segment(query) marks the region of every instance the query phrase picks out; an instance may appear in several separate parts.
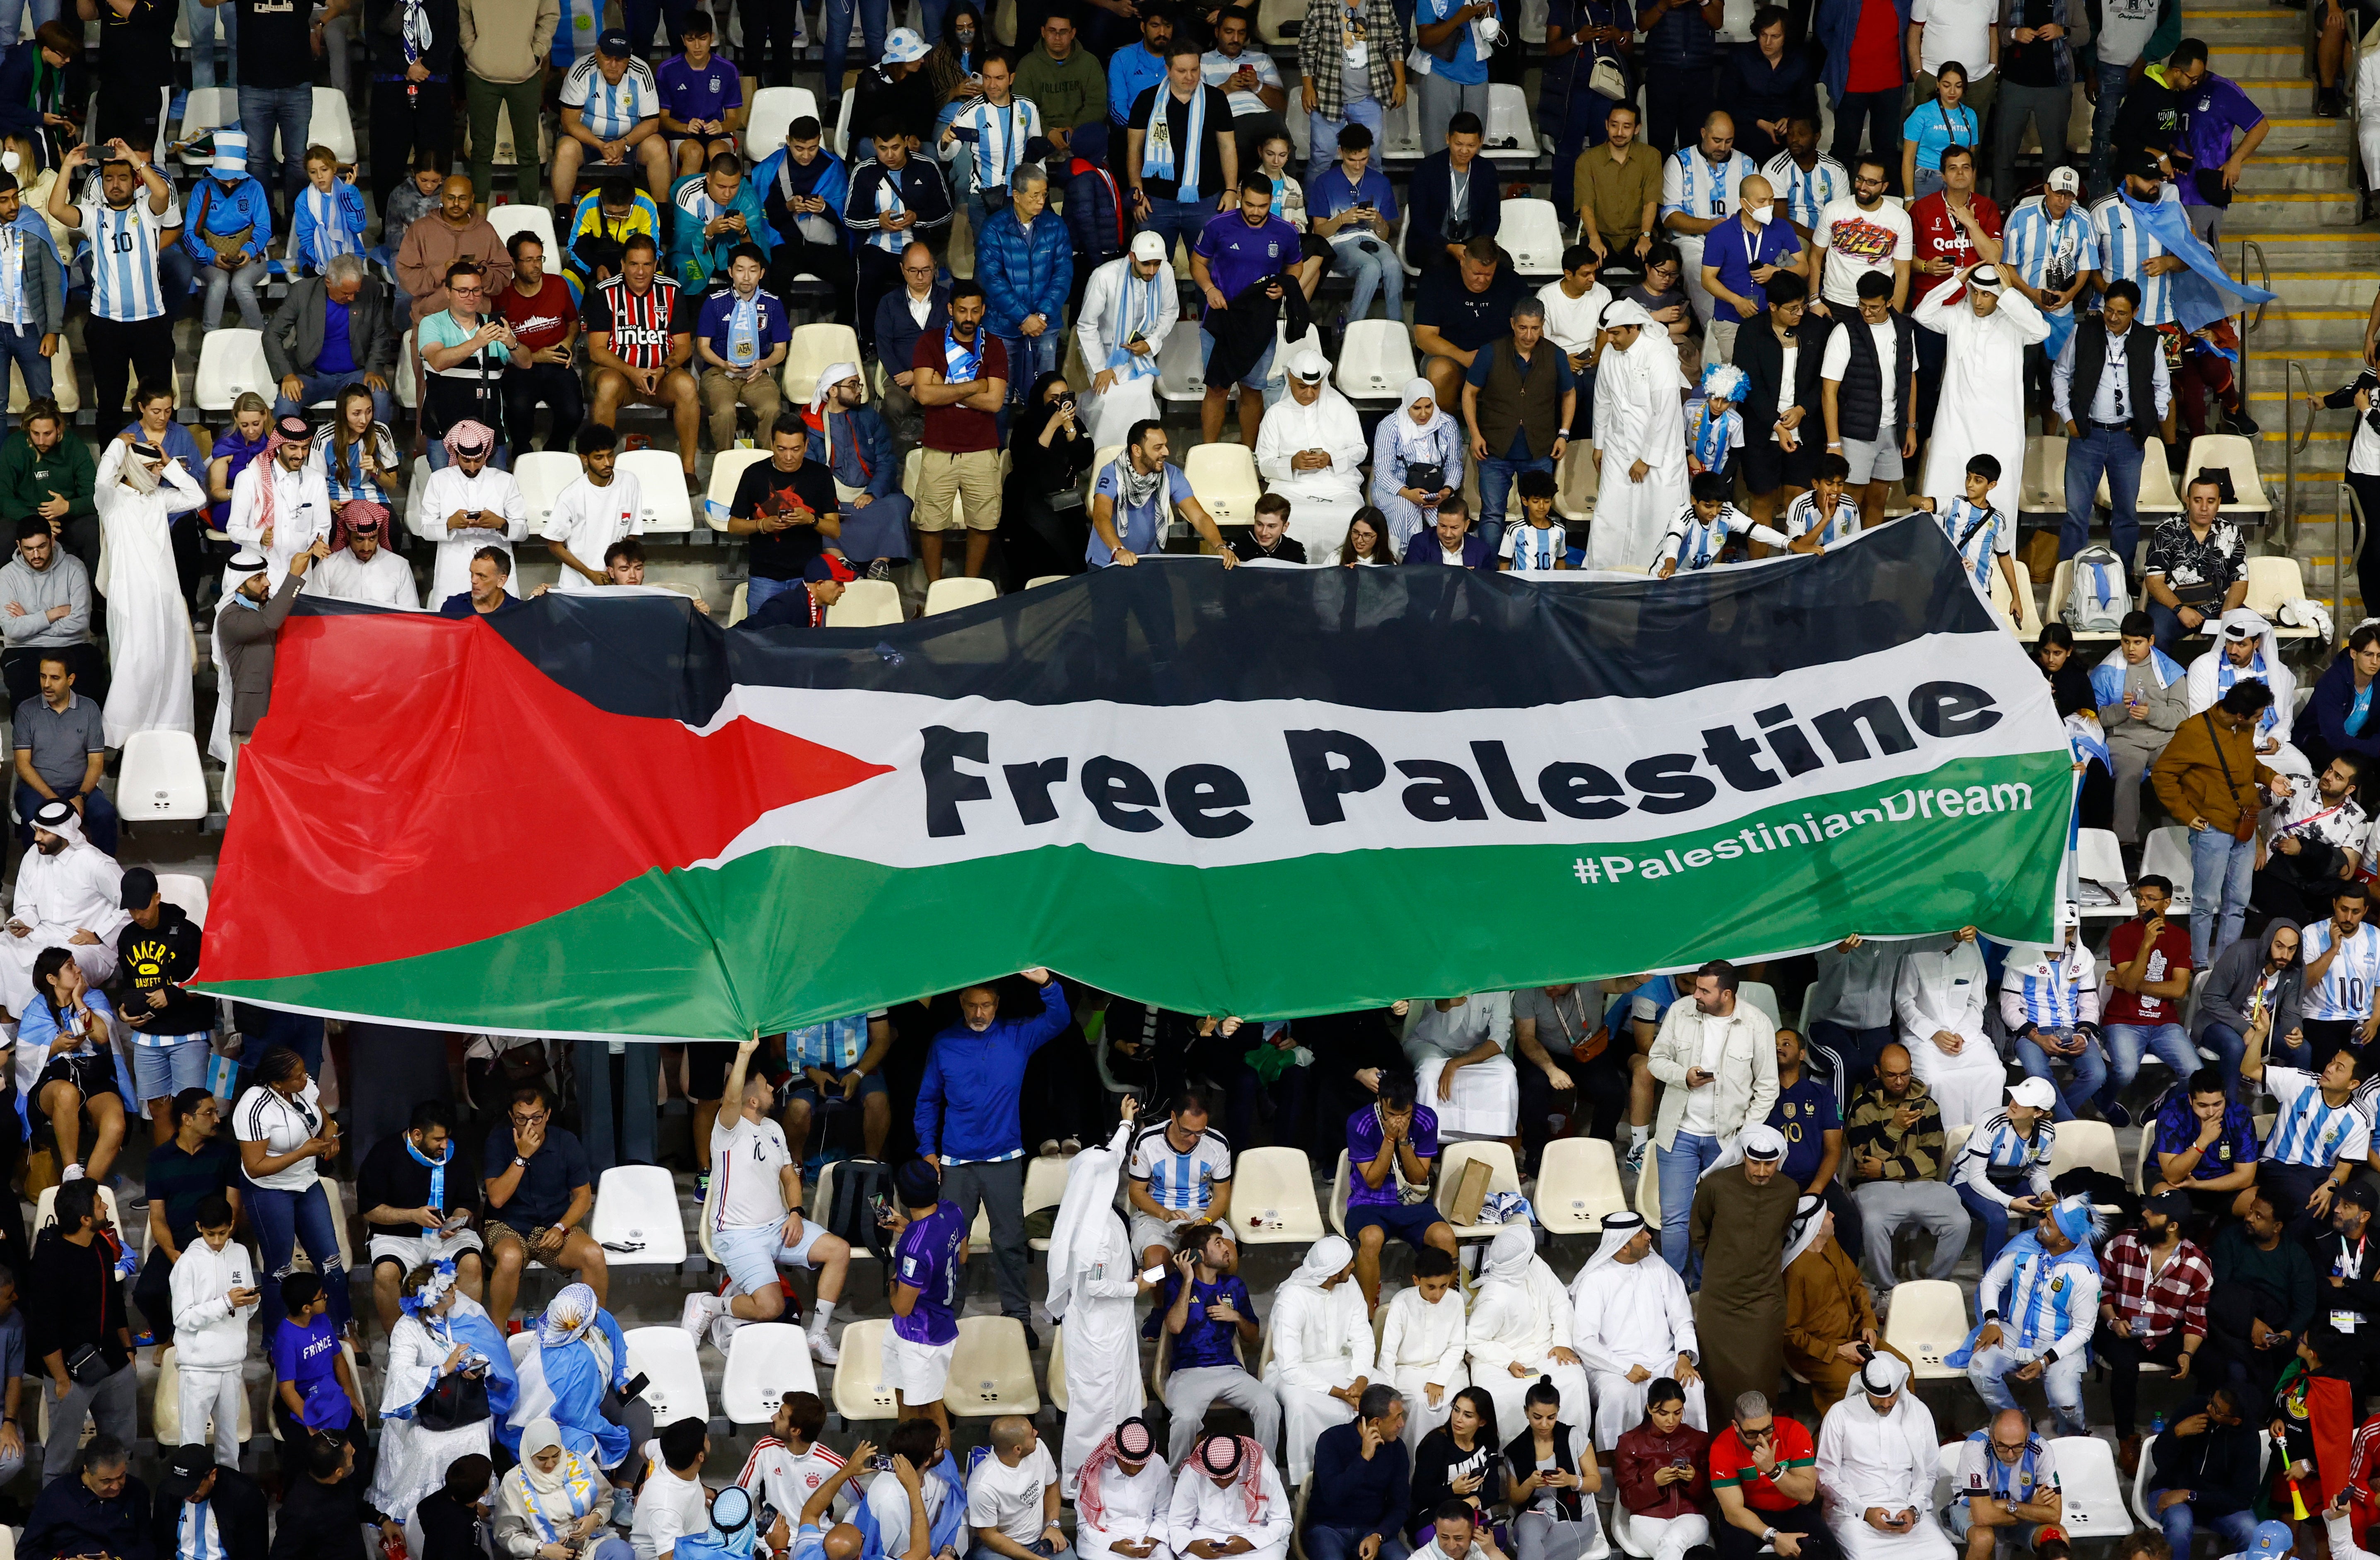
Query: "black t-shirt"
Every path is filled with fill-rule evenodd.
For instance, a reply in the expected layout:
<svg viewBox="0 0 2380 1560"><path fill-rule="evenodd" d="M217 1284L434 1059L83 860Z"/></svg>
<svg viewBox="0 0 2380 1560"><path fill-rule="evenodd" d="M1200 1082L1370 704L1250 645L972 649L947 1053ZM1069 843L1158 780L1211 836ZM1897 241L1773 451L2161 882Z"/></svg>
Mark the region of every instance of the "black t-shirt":
<svg viewBox="0 0 2380 1560"><path fill-rule="evenodd" d="M838 498L829 469L822 460L806 457L798 469L789 473L777 469L772 459L747 466L740 478L729 509L732 519L802 508L818 517L837 511ZM802 524L777 532L757 531L749 535L748 567L751 577L783 581L800 580L809 562L823 555L824 540L815 525Z"/></svg>
<svg viewBox="0 0 2380 1560"><path fill-rule="evenodd" d="M1471 352L1510 334L1512 307L1529 291L1509 263L1501 263L1486 292L1473 293L1463 285L1460 263L1432 267L1423 277L1416 303L1415 325L1434 325L1452 346Z"/></svg>
<svg viewBox="0 0 2380 1560"><path fill-rule="evenodd" d="M2058 85L2056 45L2055 41L2038 41L2029 43L2011 42L2005 46L1999 64L2001 77L2014 85L2051 89ZM2054 0L2025 0L2019 27L2025 29L2037 29L2051 22Z"/></svg>
<svg viewBox="0 0 2380 1560"><path fill-rule="evenodd" d="M180 8L169 0L134 0L129 13L119 18L110 6L101 6L101 91L123 98L151 92L172 79L175 54L173 36Z"/></svg>
<svg viewBox="0 0 2380 1560"><path fill-rule="evenodd" d="M243 1181L237 1147L225 1137L220 1136L205 1140L195 1153L186 1153L174 1139L150 1151L144 1184L152 1201L164 1201L168 1229L177 1246L187 1246L195 1237L198 1206L209 1196L222 1194Z"/></svg>
<svg viewBox="0 0 2380 1560"><path fill-rule="evenodd" d="M478 1209L480 1201L474 1178L450 1140L450 1160L444 1166L443 1200L432 1200L431 1192L432 1167L417 1161L409 1151L409 1134L400 1133L382 1140L366 1158L358 1171L357 1188L359 1208L368 1211L373 1207L413 1208L434 1206L447 1213ZM387 1225L370 1224L373 1234L419 1238L423 1226L410 1223Z"/></svg>
<svg viewBox="0 0 2380 1560"><path fill-rule="evenodd" d="M238 64L242 84L254 88L274 90L311 86L313 56L310 43L310 5L301 5L298 0L237 0ZM261 168L271 161L270 147L251 148L252 158Z"/></svg>
<svg viewBox="0 0 2380 1560"><path fill-rule="evenodd" d="M403 0L365 0L364 27L372 71L375 77L401 77L407 68L402 33L403 18L407 7ZM459 18L457 0L426 0L424 7L430 25L431 42L421 59L434 78L448 77L453 71Z"/></svg>
<svg viewBox="0 0 2380 1560"><path fill-rule="evenodd" d="M1233 121L1228 96L1216 87L1201 87L1206 99L1197 171L1197 191L1210 204L1224 189L1224 172L1220 147L1221 135L1231 129ZM1177 173L1187 160L1184 149L1188 137L1191 104L1174 98L1168 84L1161 82L1142 91L1134 102L1128 125L1147 132L1159 97L1163 96L1171 140L1176 150ZM1152 200L1179 198L1179 179L1143 175L1143 184Z"/></svg>
<svg viewBox="0 0 2380 1560"><path fill-rule="evenodd" d="M1301 565L1308 561L1306 553L1301 542L1285 534L1269 552L1256 541L1252 531L1234 529L1235 532L1228 545L1236 557L1244 562L1266 558Z"/></svg>

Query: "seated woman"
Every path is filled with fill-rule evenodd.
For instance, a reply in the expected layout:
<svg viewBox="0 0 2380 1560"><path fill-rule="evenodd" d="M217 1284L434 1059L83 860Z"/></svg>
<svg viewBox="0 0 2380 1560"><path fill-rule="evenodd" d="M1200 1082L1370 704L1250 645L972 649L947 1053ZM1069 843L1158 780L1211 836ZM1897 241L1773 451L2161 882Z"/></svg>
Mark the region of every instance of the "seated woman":
<svg viewBox="0 0 2380 1560"><path fill-rule="evenodd" d="M125 1099L111 1035L113 1010L103 993L89 987L83 972L68 949L52 946L38 955L32 974L36 997L21 1019L18 1040L19 1071L37 1068L28 1098L48 1119L55 1136L62 1179L87 1174L103 1182L108 1177L126 1134ZM87 1169L81 1165L82 1112L88 1108L95 1132Z"/></svg>
<svg viewBox="0 0 2380 1560"><path fill-rule="evenodd" d="M1354 1267L1354 1248L1342 1237L1326 1235L1313 1244L1301 1265L1277 1291L1271 1327L1271 1360L1264 1379L1281 1399L1286 1432L1288 1483L1301 1485L1312 1469L1317 1438L1326 1429L1350 1421L1364 1386L1375 1373L1373 1335L1361 1288L1348 1281Z"/></svg>
<svg viewBox="0 0 2380 1560"><path fill-rule="evenodd" d="M456 1291L452 1263L411 1269L400 1285L400 1318L389 1335L382 1405L382 1434L367 1503L395 1521L403 1523L421 1499L443 1487L448 1465L468 1455L489 1456L492 1425L512 1406L514 1384L507 1345L482 1310Z"/></svg>
<svg viewBox="0 0 2380 1560"><path fill-rule="evenodd" d="M1512 1528L1516 1560L1571 1560L1604 1546L1594 1495L1602 1489L1602 1479L1585 1420L1572 1421L1563 1410L1563 1395L1550 1377L1541 1375L1525 1395L1526 1426L1504 1449L1504 1495L1515 1514Z"/></svg>
<svg viewBox="0 0 2380 1560"><path fill-rule="evenodd" d="M1491 1243L1474 1298L1466 1333L1471 1381L1488 1391L1495 1402L1499 1423L1520 1424L1525 1416L1524 1398L1540 1378L1549 1378L1559 1391L1563 1422L1587 1425L1589 1395L1585 1368L1572 1346L1574 1309L1566 1289L1535 1251L1534 1229L1526 1224L1504 1225Z"/></svg>
<svg viewBox="0 0 2380 1560"><path fill-rule="evenodd" d="M1710 1526L1705 1512L1710 1500L1707 1455L1710 1434L1685 1422L1684 1390L1675 1379L1663 1377L1648 1389L1645 1420L1621 1437L1614 1452L1619 1501L1628 1513L1629 1524L1639 1547L1649 1551L1657 1560L1682 1560L1688 1551L1711 1543Z"/></svg>
<svg viewBox="0 0 2380 1560"><path fill-rule="evenodd" d="M612 1511L612 1487L591 1462L565 1446L553 1420L540 1416L521 1433L521 1461L502 1480L494 1518L494 1534L499 1554L510 1560L630 1560L630 1545L605 1527Z"/></svg>
<svg viewBox="0 0 2380 1560"><path fill-rule="evenodd" d="M1485 1521L1487 1509L1500 1495L1500 1475L1491 1483L1490 1473L1501 1457L1493 1400L1482 1387L1469 1386L1453 1393L1445 1423L1424 1436L1415 1454L1408 1532L1416 1550L1427 1542L1439 1510L1450 1501L1466 1504Z"/></svg>
<svg viewBox="0 0 2380 1560"><path fill-rule="evenodd" d="M651 1408L640 1399L626 1400L616 1420L604 1412L608 1389L624 1388L629 1377L625 1339L614 1317L598 1304L591 1286L575 1282L563 1289L534 1324L540 1344L520 1361L518 1394L513 1412L496 1433L509 1444L538 1417L551 1418L569 1450L592 1456L601 1469L614 1474L654 1432Z"/></svg>
<svg viewBox="0 0 2380 1560"><path fill-rule="evenodd" d="M1008 567L1010 591L1021 590L1029 579L1045 575L1082 573L1089 521L1082 481L1094 457L1094 445L1079 412L1075 395L1062 372L1045 373L1034 382L1011 430L1011 469L1004 486L1000 532Z"/></svg>

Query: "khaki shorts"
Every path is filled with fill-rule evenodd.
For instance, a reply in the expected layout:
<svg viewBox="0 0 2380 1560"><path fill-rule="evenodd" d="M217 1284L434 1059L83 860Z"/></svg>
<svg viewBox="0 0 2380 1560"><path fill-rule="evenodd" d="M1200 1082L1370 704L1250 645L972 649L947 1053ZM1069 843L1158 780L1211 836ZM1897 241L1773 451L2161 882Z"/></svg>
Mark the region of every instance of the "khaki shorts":
<svg viewBox="0 0 2380 1560"><path fill-rule="evenodd" d="M490 1219L484 1225L484 1235L487 1255L492 1258L503 1242L508 1239L518 1242L522 1246L525 1261L535 1261L534 1245L528 1234L499 1220Z"/></svg>
<svg viewBox="0 0 2380 1560"><path fill-rule="evenodd" d="M989 450L955 454L927 448L921 449L918 483L911 522L918 531L967 530L989 531L998 529L1001 514L1000 453Z"/></svg>

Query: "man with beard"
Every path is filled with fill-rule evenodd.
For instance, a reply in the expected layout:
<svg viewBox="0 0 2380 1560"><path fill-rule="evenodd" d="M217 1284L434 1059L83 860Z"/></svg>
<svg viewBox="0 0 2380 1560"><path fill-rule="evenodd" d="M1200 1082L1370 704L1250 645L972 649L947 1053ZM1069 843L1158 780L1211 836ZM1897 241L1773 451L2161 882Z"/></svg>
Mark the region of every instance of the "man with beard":
<svg viewBox="0 0 2380 1560"><path fill-rule="evenodd" d="M32 814L34 849L20 859L6 938L0 942L0 1003L11 1015L23 1015L35 998L30 973L40 953L49 946L66 946L91 986L104 986L116 969L115 937L130 919L122 907L122 868L85 839L79 810L65 800L51 800Z"/></svg>
<svg viewBox="0 0 2380 1560"><path fill-rule="evenodd" d="M309 592L340 600L419 611L419 590L409 564L385 546L387 511L380 506L361 499L350 501L339 509L339 527L345 535L345 544L325 557L305 587Z"/></svg>
<svg viewBox="0 0 2380 1560"><path fill-rule="evenodd" d="M2095 1349L2108 1366L2114 1423L2125 1461L2135 1461L2140 1450L2135 1420L2140 1367L2145 1362L2170 1369L2178 1381L2193 1380L2195 1356L2206 1339L2205 1304L2213 1286L2213 1268L2204 1249L2182 1236L2181 1222L2192 1213L2187 1194L2168 1190L2150 1197L2143 1204L2140 1229L2120 1234L2109 1242L2101 1259L2104 1286L2099 1303Z"/></svg>

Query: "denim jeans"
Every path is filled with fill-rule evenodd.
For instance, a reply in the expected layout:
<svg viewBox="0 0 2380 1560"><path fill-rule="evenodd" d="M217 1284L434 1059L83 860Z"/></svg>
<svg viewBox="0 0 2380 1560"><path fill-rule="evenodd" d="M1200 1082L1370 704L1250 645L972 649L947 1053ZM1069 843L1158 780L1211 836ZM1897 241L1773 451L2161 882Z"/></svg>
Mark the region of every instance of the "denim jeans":
<svg viewBox="0 0 2380 1560"><path fill-rule="evenodd" d="M2236 1512L2206 1518L2206 1523L2220 1536L2219 1552L2228 1554L2243 1553L2252 1544L2257 1523L2251 1512ZM2191 1554L2196 1523L2192 1502L2185 1498L2167 1509L2156 1517L2175 1555ZM2161 1491L2149 1492L2151 1510Z"/></svg>
<svg viewBox="0 0 2380 1560"><path fill-rule="evenodd" d="M1135 224L1136 230L1156 232L1166 244L1166 253L1170 263L1174 240L1178 238L1186 249L1194 247L1207 221L1215 214L1213 198L1204 195L1189 201L1151 198L1149 214Z"/></svg>
<svg viewBox="0 0 2380 1560"><path fill-rule="evenodd" d="M2113 1103L2138 1073L2144 1046L2166 1062L2177 1081L2185 1081L2201 1064L2196 1050L2180 1023L2170 1023L2151 1027L2107 1023L2102 1030L2102 1039L2109 1058L2108 1076L2096 1099L2102 1110Z"/></svg>
<svg viewBox="0 0 2380 1560"><path fill-rule="evenodd" d="M198 271L198 279L202 297L201 316L203 330L212 332L221 326L227 294L238 310L241 328L261 331L265 321L257 292L269 275L269 265L263 258L253 258L229 273L211 262Z"/></svg>
<svg viewBox="0 0 2380 1560"><path fill-rule="evenodd" d="M1331 1527L1317 1524L1308 1528L1305 1535L1305 1551L1308 1560L1355 1560L1361 1542L1368 1534L1365 1529ZM1405 1560L1411 1552L1402 1534L1395 1530L1395 1523L1391 1522L1378 1552L1378 1560Z"/></svg>
<svg viewBox="0 0 2380 1560"><path fill-rule="evenodd" d="M190 61L192 87L237 86L237 6L208 7L200 0L181 0L182 14L191 43ZM214 55L218 23L221 28L224 67L220 83ZM33 0L38 20L44 6L55 15L57 8L56 0ZM12 30L0 30L0 36L14 38ZM6 0L0 0L0 8L6 8Z"/></svg>
<svg viewBox="0 0 2380 1560"><path fill-rule="evenodd" d="M1059 316L1051 315L1040 337L1029 337L1022 334L998 336L1008 358L1009 372L1006 403L1010 407L1021 406L1032 384L1043 373L1055 371L1059 364L1059 355L1064 337Z"/></svg>
<svg viewBox="0 0 2380 1560"><path fill-rule="evenodd" d="M782 594L805 590L806 584L802 579L782 580L751 575L748 579L747 607L747 616L757 615L768 602Z"/></svg>
<svg viewBox="0 0 2380 1560"><path fill-rule="evenodd" d="M10 361L22 371L29 400L49 397L53 392L53 360L41 355L42 333L32 325L0 327L0 405L6 404ZM63 335L58 345L65 346Z"/></svg>
<svg viewBox="0 0 2380 1560"><path fill-rule="evenodd" d="M118 813L104 789L92 790L84 799L82 826L86 840L107 856L115 856L118 834ZM17 831L22 847L30 849L33 814L46 800L24 783L16 784L15 799L18 817L23 821Z"/></svg>
<svg viewBox="0 0 2380 1560"><path fill-rule="evenodd" d="M1692 1204L1700 1175L1719 1158L1721 1144L1718 1137L1678 1132L1670 1150L1656 1147L1658 1182L1662 1213L1661 1246L1663 1259L1685 1280L1689 1289L1696 1287L1699 1264L1691 1249L1689 1228Z"/></svg>
<svg viewBox="0 0 2380 1560"><path fill-rule="evenodd" d="M0 0L0 39L12 45L18 42L22 28L24 9L30 5L36 28L59 17L61 13L60 0Z"/></svg>
<svg viewBox="0 0 2380 1560"><path fill-rule="evenodd" d="M2139 534L2137 502L2143 447L2126 432L2080 423L2083 436L2070 442L2065 475L2066 515L2060 532L2059 559L2070 559L2086 544L2100 478L2106 475L2111 497L2110 540L2129 576L2136 568Z"/></svg>
<svg viewBox="0 0 2380 1560"><path fill-rule="evenodd" d="M304 160L310 128L312 91L310 85L279 89L240 87L237 95L240 123L249 140L250 170L271 194L273 187L270 177L274 131L279 131L283 175L278 210L287 211L305 183Z"/></svg>
<svg viewBox="0 0 2380 1560"><path fill-rule="evenodd" d="M1490 558L1498 557L1508 507L1518 475L1529 471L1553 472L1554 467L1550 457L1529 460L1488 459L1477 462L1477 476L1481 498L1479 534Z"/></svg>
<svg viewBox="0 0 2380 1560"><path fill-rule="evenodd" d="M276 395L273 415L277 418L291 415L306 415L306 408L321 401L336 400L348 386L361 384L365 377L365 370L356 369L341 373L299 374L302 391L296 401ZM384 387L371 391L375 419L385 425L392 420L392 393Z"/></svg>
<svg viewBox="0 0 2380 1560"><path fill-rule="evenodd" d="M2210 1022L2199 1039L2202 1044L2218 1051L2218 1065L2230 1076L2236 1076L2245 1050L2244 1037L2229 1026L2219 1022ZM2315 1071L2313 1048L2311 1042L2302 1042L2294 1046L2285 1043L2283 1037L2272 1035L2266 1043L2269 1063Z"/></svg>
<svg viewBox="0 0 2380 1560"><path fill-rule="evenodd" d="M2099 1045L2085 1037L2083 1048L2079 1054L2069 1055L2053 1053L2032 1036L2018 1037L2014 1043L2019 1061L2027 1076L2055 1081L2051 1064L2063 1061L2072 1073L2073 1084L2060 1091L2053 1111L2054 1120L2062 1123L2075 1119L2080 1109L2092 1102L2107 1078L2107 1064Z"/></svg>
<svg viewBox="0 0 2380 1560"><path fill-rule="evenodd" d="M298 1192L249 1185L245 1200L261 1247L260 1276L265 1278L262 1316L268 1333L285 1316L278 1281L292 1270L296 1248L301 1242L320 1276L334 1326L343 1332L351 1317L347 1275L342 1266L333 1220L334 1215L322 1182Z"/></svg>
<svg viewBox="0 0 2380 1560"><path fill-rule="evenodd" d="M825 0L822 43L825 89L821 103L840 98L855 0ZM889 10L887 0L857 0L865 46L864 64L872 65L881 58L887 35ZM928 32L922 36L938 37L938 32Z"/></svg>
<svg viewBox="0 0 2380 1560"><path fill-rule="evenodd" d="M1986 1273L2010 1237L2009 1210L1961 1181L1956 1188L1961 1199L1970 1212L1982 1220L1982 1240L1979 1248L1982 1271ZM2018 1195L2030 1195L2030 1186L2022 1182L2001 1188Z"/></svg>
<svg viewBox="0 0 2380 1560"><path fill-rule="evenodd" d="M2189 834L2192 869L2191 926L2193 963L2199 969L2208 968L2211 949L2226 947L2240 936L2251 890L2254 856L2254 842L2235 840L2230 835L2210 827Z"/></svg>
<svg viewBox="0 0 2380 1560"><path fill-rule="evenodd" d="M2146 608L2153 624L2153 638L2156 646L2186 665L2196 652L2186 647L2183 641L2192 633L2212 633L2212 625L2203 619L2199 629L2185 627L2178 612L2151 598Z"/></svg>
<svg viewBox="0 0 2380 1560"><path fill-rule="evenodd" d="M2103 193L2110 189L2110 161L2113 129L2127 83L2129 66L2100 64L2098 67L2098 96L2094 111L2086 194Z"/></svg>
<svg viewBox="0 0 2380 1560"><path fill-rule="evenodd" d="M1354 297L1345 317L1352 321L1366 318L1376 293L1383 295L1386 319L1402 322L1403 271L1390 241L1372 237L1332 245L1331 271L1353 279Z"/></svg>
<svg viewBox="0 0 2380 1560"><path fill-rule="evenodd" d="M1330 118L1317 113L1309 114L1310 154L1306 176L1308 187L1336 164L1338 157L1338 136L1349 122L1360 124L1371 130L1374 137L1374 166L1380 165L1380 144L1384 139L1384 113L1379 101L1368 96L1343 104L1343 117Z"/></svg>

